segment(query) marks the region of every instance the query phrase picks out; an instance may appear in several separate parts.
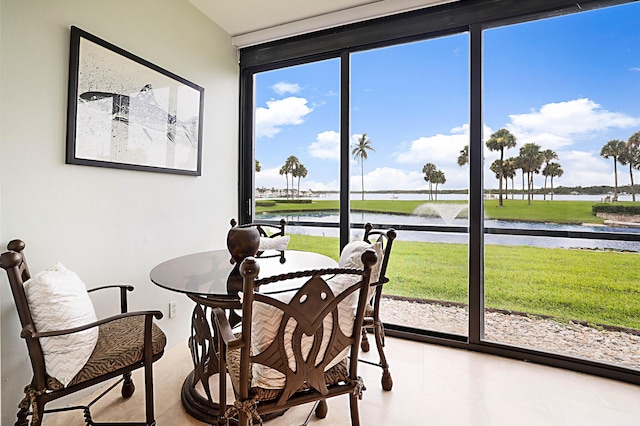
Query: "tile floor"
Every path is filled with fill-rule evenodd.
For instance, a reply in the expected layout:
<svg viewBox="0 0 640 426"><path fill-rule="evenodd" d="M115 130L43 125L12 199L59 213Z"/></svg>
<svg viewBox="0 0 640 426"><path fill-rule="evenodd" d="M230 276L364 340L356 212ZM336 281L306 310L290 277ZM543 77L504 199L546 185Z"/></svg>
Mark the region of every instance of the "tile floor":
<svg viewBox="0 0 640 426"><path fill-rule="evenodd" d="M457 349L387 338L387 352L395 385L391 392L382 391L380 384L380 369L361 363L360 373L368 387L360 404L361 425L382 425L386 426L407 425L453 426L460 425L523 426L529 425L586 426L640 426L640 386L539 365ZM191 368L191 359L186 343L172 347L155 366L155 393L157 426L203 425L185 413L180 402L180 391L184 378ZM118 391L111 392L112 398L97 404L92 411L94 421L127 420L137 421L143 418L143 381L139 370L134 377L139 388L130 401L121 401ZM312 418L310 424L335 426L350 425L347 396L329 399L329 415L323 420ZM309 405L290 410L283 416L266 423L279 426L297 426L303 423L311 409ZM66 426L83 425L81 412L47 415L43 426ZM374 360L372 352L366 355Z"/></svg>

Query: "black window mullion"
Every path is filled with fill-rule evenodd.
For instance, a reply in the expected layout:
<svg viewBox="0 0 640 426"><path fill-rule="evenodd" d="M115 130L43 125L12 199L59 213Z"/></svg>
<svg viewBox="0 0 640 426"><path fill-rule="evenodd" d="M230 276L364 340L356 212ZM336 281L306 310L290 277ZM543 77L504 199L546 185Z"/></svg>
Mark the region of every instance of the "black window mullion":
<svg viewBox="0 0 640 426"><path fill-rule="evenodd" d="M350 54L346 49L340 56L340 216L340 250L349 242L350 235L350 138Z"/></svg>
<svg viewBox="0 0 640 426"><path fill-rule="evenodd" d="M469 200L469 330L469 343L478 343L483 339L484 335L484 237L483 156L483 139L482 130L483 126L482 105L482 29L480 25L471 25L470 30L470 123L469 168L470 177Z"/></svg>

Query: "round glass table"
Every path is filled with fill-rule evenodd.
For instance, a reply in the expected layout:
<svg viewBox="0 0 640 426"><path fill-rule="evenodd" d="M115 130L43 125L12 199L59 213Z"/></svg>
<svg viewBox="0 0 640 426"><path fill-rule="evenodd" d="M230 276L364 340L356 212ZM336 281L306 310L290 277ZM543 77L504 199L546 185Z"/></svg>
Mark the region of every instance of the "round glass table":
<svg viewBox="0 0 640 426"><path fill-rule="evenodd" d="M191 254L168 260L155 266L150 273L150 278L153 283L164 289L187 294L195 303L191 324L191 333L189 344L195 369L188 375L183 384L181 396L183 405L188 413L200 421L211 424L217 424L219 417L219 407L211 392L209 379L218 373L217 333L211 319L211 309L218 307L228 310L230 322L237 323L240 317L238 311L241 307L238 292L242 290L242 279L238 271L239 264L231 264L231 257L228 250L223 249ZM271 276L305 270L332 268L337 267L337 262L333 259L318 253L289 250L283 252L275 251L266 251L255 257L260 267L259 277L263 278ZM285 284L269 285L257 290L266 293L277 293L296 289L305 283L297 280L290 280ZM202 391L197 389L200 383Z"/></svg>

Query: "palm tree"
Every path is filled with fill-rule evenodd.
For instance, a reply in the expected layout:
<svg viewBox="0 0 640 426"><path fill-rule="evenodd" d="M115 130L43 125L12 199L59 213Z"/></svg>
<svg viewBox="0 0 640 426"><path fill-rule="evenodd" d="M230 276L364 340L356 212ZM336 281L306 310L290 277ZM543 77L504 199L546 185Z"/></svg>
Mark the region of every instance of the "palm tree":
<svg viewBox="0 0 640 426"><path fill-rule="evenodd" d="M640 170L640 130L631 135L628 140L626 146L628 152L629 158L631 184L632 194L632 201L635 202L636 200L636 194L634 182L632 169L634 168Z"/></svg>
<svg viewBox="0 0 640 426"><path fill-rule="evenodd" d="M372 142L367 138L366 133L363 133L352 146L353 147L352 152L353 158L360 161L361 167L361 180L362 196L362 200L364 200L364 175L363 166L364 162L368 157L368 150L375 151L371 144Z"/></svg>
<svg viewBox="0 0 640 426"><path fill-rule="evenodd" d="M606 159L611 158L613 159L614 167L614 195L617 195L618 191L618 185L617 164L621 155L623 155L626 146L625 142L615 139L606 143L602 148L599 154Z"/></svg>
<svg viewBox="0 0 640 426"><path fill-rule="evenodd" d="M502 190L503 168L504 150L510 148L516 147L516 137L506 129L502 128L492 134L486 144L490 151L500 151L499 168L499 206L503 207Z"/></svg>
<svg viewBox="0 0 640 426"><path fill-rule="evenodd" d="M534 143L528 143L521 147L520 150L521 166L524 172L526 172L528 177L527 180L528 202L529 206L533 197L532 190L533 192L533 175L539 173L540 173L540 168L544 162L543 154L540 150L540 146Z"/></svg>
<svg viewBox="0 0 640 426"><path fill-rule="evenodd" d="M431 179L431 180L435 185L435 199L437 202L437 198L438 184L442 184L446 183L446 177L443 171L441 170L437 170L433 175Z"/></svg>
<svg viewBox="0 0 640 426"><path fill-rule="evenodd" d="M544 160L545 166L549 166L548 165L553 159L557 159L558 158L557 153L550 149L545 149L542 153ZM547 176L545 175L544 185L543 200L546 200Z"/></svg>
<svg viewBox="0 0 640 426"><path fill-rule="evenodd" d="M298 164L293 170L292 172L292 176L298 178L298 182L297 193L299 199L300 197L300 179L306 177L308 172L306 168L303 164Z"/></svg>
<svg viewBox="0 0 640 426"><path fill-rule="evenodd" d="M260 172L261 170L261 166L259 161L257 160L255 160L255 170L256 172Z"/></svg>
<svg viewBox="0 0 640 426"><path fill-rule="evenodd" d="M465 145L462 150L461 150L457 160L457 164L461 167L467 165L469 162L469 145Z"/></svg>
<svg viewBox="0 0 640 426"><path fill-rule="evenodd" d="M426 163L423 167L422 171L425 175L424 180L429 183L429 200L432 200L432 189L433 179L434 175L437 170L436 166L432 163Z"/></svg>
<svg viewBox="0 0 640 426"><path fill-rule="evenodd" d="M550 177L551 200L553 200L554 191L553 188L553 181L554 177L561 177L564 172L559 163L549 162L545 167L542 173L545 177ZM546 188L545 191L546 193Z"/></svg>
<svg viewBox="0 0 640 426"><path fill-rule="evenodd" d="M289 156L286 160L284 164L279 171L279 175L285 175L287 185L287 189L286 196L288 199L289 195L289 186L288 175L293 173L293 170L300 164L298 158L295 156ZM292 177L292 189L293 187L293 175Z"/></svg>

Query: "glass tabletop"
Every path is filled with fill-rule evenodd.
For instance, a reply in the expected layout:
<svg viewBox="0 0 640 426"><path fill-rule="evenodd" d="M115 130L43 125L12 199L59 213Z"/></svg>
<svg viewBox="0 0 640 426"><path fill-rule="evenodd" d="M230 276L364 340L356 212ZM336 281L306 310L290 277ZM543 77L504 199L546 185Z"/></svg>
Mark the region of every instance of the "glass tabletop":
<svg viewBox="0 0 640 426"><path fill-rule="evenodd" d="M150 273L150 278L152 282L161 287L173 291L196 295L214 296L222 298L237 298L236 292L229 288L229 278L235 266L230 261L231 257L227 249L216 250L191 254L168 260L155 266ZM305 270L337 267L337 263L334 259L318 253L290 250L286 250L284 254L284 263L282 263L278 251L267 251L262 254L263 257L255 257L260 268L259 278ZM291 283L289 288L271 286L267 292L276 292L294 289L297 284Z"/></svg>

